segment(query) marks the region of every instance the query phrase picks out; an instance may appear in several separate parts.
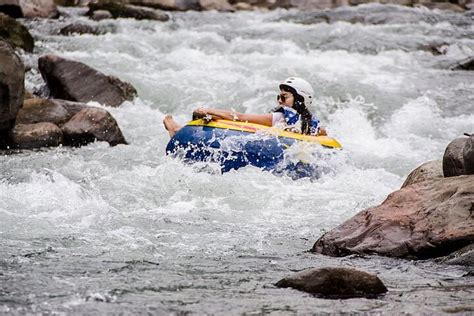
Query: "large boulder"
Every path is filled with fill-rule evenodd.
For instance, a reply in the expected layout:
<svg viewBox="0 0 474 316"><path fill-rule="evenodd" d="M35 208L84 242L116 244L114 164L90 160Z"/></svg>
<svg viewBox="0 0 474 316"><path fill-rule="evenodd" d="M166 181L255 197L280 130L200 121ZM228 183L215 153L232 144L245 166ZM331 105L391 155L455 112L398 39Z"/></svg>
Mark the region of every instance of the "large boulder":
<svg viewBox="0 0 474 316"><path fill-rule="evenodd" d="M463 149L463 156L464 170L465 174L472 175L474 174L474 135L473 133L466 141L465 145Z"/></svg>
<svg viewBox="0 0 474 316"><path fill-rule="evenodd" d="M463 137L464 138L458 138L450 142L446 148L443 157L443 171L444 177L450 177L457 176L465 174L464 167L463 155L463 151L467 141L467 138Z"/></svg>
<svg viewBox="0 0 474 316"><path fill-rule="evenodd" d="M95 101L107 106L118 106L127 100L132 100L136 94L135 88L128 83L120 81L117 77L107 76L100 72L82 63L65 59L57 56L47 55L39 58L38 62L41 73L46 82L50 92L50 97L86 103L90 101Z"/></svg>
<svg viewBox="0 0 474 316"><path fill-rule="evenodd" d="M16 116L23 102L24 94L24 66L20 58L15 53L12 47L8 44L0 40L0 131L8 130L14 126Z"/></svg>
<svg viewBox="0 0 474 316"><path fill-rule="evenodd" d="M474 200L474 176L470 175L418 182L390 194L384 202L379 206L362 211L338 227L323 235L313 246L313 251L332 256L344 256L350 254L376 254L394 257L422 259L443 256L474 242L474 218L473 214Z"/></svg>
<svg viewBox="0 0 474 316"><path fill-rule="evenodd" d="M285 288L290 287L302 291L308 292L319 296L333 298L373 297L387 292L387 288L377 276L351 268L337 267L339 268L318 268L305 270L284 278L274 285Z"/></svg>
<svg viewBox="0 0 474 316"><path fill-rule="evenodd" d="M109 11L114 18L133 18L139 20L147 19L148 20L166 21L169 20L169 15L154 9L125 4L109 1L105 1L97 3L89 3L89 10L87 14L89 16L95 11L100 10L104 10Z"/></svg>
<svg viewBox="0 0 474 316"><path fill-rule="evenodd" d="M16 120L16 124L32 124L42 122L48 122L56 125L61 126L71 119L76 114L81 110L87 107L85 104L55 99L48 99L32 98L24 101L23 106L18 113Z"/></svg>
<svg viewBox="0 0 474 316"><path fill-rule="evenodd" d="M56 5L53 0L19 0L24 18L55 18L59 17L59 12Z"/></svg>
<svg viewBox="0 0 474 316"><path fill-rule="evenodd" d="M34 40L26 27L17 21L13 18L5 14L0 13L0 38L6 41L11 45L15 47L19 47L23 49L28 52L32 52L34 48Z"/></svg>
<svg viewBox="0 0 474 316"><path fill-rule="evenodd" d="M442 160L435 160L424 163L410 173L407 177L401 188L403 188L409 185L428 180L440 179L443 178Z"/></svg>
<svg viewBox="0 0 474 316"><path fill-rule="evenodd" d="M0 12L5 14L13 18L19 18L23 17L23 13L21 9L20 2L19 0L0 0Z"/></svg>
<svg viewBox="0 0 474 316"><path fill-rule="evenodd" d="M11 146L15 148L24 149L31 149L43 147L54 147L60 145L63 137L61 129L56 124L45 122L40 123L30 124L17 124L11 131L10 136Z"/></svg>
<svg viewBox="0 0 474 316"><path fill-rule="evenodd" d="M79 146L87 144L96 141L107 141L112 146L120 144L127 144L127 143L116 121L106 110L94 107L88 107L80 111L70 119L67 123L62 126L62 130L64 135L64 142L66 145Z"/></svg>

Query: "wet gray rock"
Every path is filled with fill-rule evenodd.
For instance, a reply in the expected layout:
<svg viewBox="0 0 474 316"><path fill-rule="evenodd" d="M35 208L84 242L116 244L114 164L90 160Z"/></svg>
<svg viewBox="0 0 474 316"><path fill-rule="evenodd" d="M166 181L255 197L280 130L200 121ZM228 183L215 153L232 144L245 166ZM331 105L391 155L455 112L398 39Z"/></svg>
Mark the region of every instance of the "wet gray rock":
<svg viewBox="0 0 474 316"><path fill-rule="evenodd" d="M34 40L27 28L13 18L0 12L0 36L3 40L8 42L12 46L21 48L28 52L32 52L34 48Z"/></svg>
<svg viewBox="0 0 474 316"><path fill-rule="evenodd" d="M26 149L31 149L43 147L54 147L60 145L62 142L63 135L61 129L57 125L46 122L30 124L19 124L15 125L10 134L11 145L13 148Z"/></svg>
<svg viewBox="0 0 474 316"><path fill-rule="evenodd" d="M339 268L328 268L310 269L302 271L290 276L286 277L275 284L278 287L286 288L289 287L323 297L335 298L373 297L387 292L387 289L383 283L377 276L351 268L337 267Z"/></svg>
<svg viewBox="0 0 474 316"><path fill-rule="evenodd" d="M85 104L55 99L48 99L33 98L24 101L23 107L19 111L16 120L17 123L22 124L32 124L42 122L48 122L56 125L61 126L71 119L76 114L81 110L87 107Z"/></svg>
<svg viewBox="0 0 474 316"><path fill-rule="evenodd" d="M474 70L474 57L470 57L466 59L461 61L458 63L450 67L451 70L470 70L470 71Z"/></svg>
<svg viewBox="0 0 474 316"><path fill-rule="evenodd" d="M459 250L454 252L447 256L440 258L436 259L436 262L448 264L453 265L458 265L474 267L474 244L471 244Z"/></svg>
<svg viewBox="0 0 474 316"><path fill-rule="evenodd" d="M465 147L468 138L462 137L463 138L458 138L450 142L446 148L443 157L443 171L444 177L452 177L461 175L465 174L464 168L463 153L464 145Z"/></svg>
<svg viewBox="0 0 474 316"><path fill-rule="evenodd" d="M474 242L474 175L464 175L460 176L419 182L405 187L390 194L381 205L363 211L321 237L313 247L313 251L332 256L343 256L351 254L376 254L393 257L420 259L432 258L446 255Z"/></svg>
<svg viewBox="0 0 474 316"><path fill-rule="evenodd" d="M105 10L99 10L92 12L92 13L89 18L95 21L99 21L107 19L112 19L113 17L111 13L109 11Z"/></svg>
<svg viewBox="0 0 474 316"><path fill-rule="evenodd" d="M20 2L19 0L0 0L0 12L5 14L13 18L19 18L23 17L23 13L21 9Z"/></svg>
<svg viewBox="0 0 474 316"><path fill-rule="evenodd" d="M111 115L110 113L102 109L94 107L88 107L80 111L75 115L65 124L61 128L64 135L64 142L66 145L77 146L81 146L96 141L107 141L112 146L120 144L127 144L127 143L116 121Z"/></svg>
<svg viewBox="0 0 474 316"><path fill-rule="evenodd" d="M198 10L202 9L199 4L199 0L130 0L129 3L140 6L145 6L157 9L176 11Z"/></svg>
<svg viewBox="0 0 474 316"><path fill-rule="evenodd" d="M89 10L87 15L91 16L93 12L99 10L104 10L109 11L114 18L133 18L139 20L147 19L148 20L165 21L169 20L169 15L154 9L119 3L117 2L101 2L97 3L89 3Z"/></svg>
<svg viewBox="0 0 474 316"><path fill-rule="evenodd" d="M463 149L463 156L464 170L465 174L470 175L474 175L474 135L471 135L466 141L465 145Z"/></svg>
<svg viewBox="0 0 474 316"><path fill-rule="evenodd" d="M403 188L409 185L424 181L438 179L444 178L443 177L442 160L435 160L424 163L410 173L407 177L401 188Z"/></svg>
<svg viewBox="0 0 474 316"><path fill-rule="evenodd" d="M22 105L24 97L24 66L20 58L16 54L11 46L5 42L0 41L0 131L4 131L13 127L17 113Z"/></svg>
<svg viewBox="0 0 474 316"><path fill-rule="evenodd" d="M295 8L303 10L319 10L330 9L334 7L335 5L332 0L321 0L317 1L305 0L277 0L269 7L274 8L287 8L285 9Z"/></svg>
<svg viewBox="0 0 474 316"><path fill-rule="evenodd" d="M20 3L24 18L56 18L60 15L56 5L53 0L21 0Z"/></svg>
<svg viewBox="0 0 474 316"><path fill-rule="evenodd" d="M57 56L47 55L39 58L38 63L40 71L50 91L50 96L54 98L87 103L90 101L95 101L107 106L118 106L127 100L131 101L136 95L136 89L128 83L122 81L115 77L106 75L82 63L65 59Z"/></svg>
<svg viewBox="0 0 474 316"><path fill-rule="evenodd" d="M101 33L97 26L90 25L82 23L71 23L73 24L69 24L64 27L60 29L59 33L62 35L81 34L91 34L96 35L101 34Z"/></svg>

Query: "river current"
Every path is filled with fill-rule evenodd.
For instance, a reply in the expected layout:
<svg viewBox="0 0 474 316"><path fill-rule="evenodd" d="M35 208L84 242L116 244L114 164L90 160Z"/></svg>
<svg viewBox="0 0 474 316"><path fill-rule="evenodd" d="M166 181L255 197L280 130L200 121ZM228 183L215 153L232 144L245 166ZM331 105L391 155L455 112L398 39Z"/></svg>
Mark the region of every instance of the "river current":
<svg viewBox="0 0 474 316"><path fill-rule="evenodd" d="M449 66L474 54L473 15L418 9L372 5L346 9L348 15L370 16L376 13L378 23L308 23L308 12L287 11L222 13L212 12L175 13L169 22L140 21L125 19L92 22L81 16L81 9L63 9L71 16L66 19L25 21L36 39L35 54L21 56L33 69L27 73L26 87L39 92L44 84L35 66L39 55L54 54L85 63L101 71L134 84L139 96L117 108L107 108L118 122L129 144L112 147L100 142L79 148L51 148L0 156L0 314L45 313L50 314L145 314L241 314L380 313L434 314L472 311L473 287L467 268L441 265L431 261L410 261L373 256L333 258L307 252L319 237L363 209L380 204L389 193L398 189L410 171L428 160L441 159L447 143L466 132L474 132L474 73L449 70ZM314 85L316 98L312 110L333 137L339 140L345 149L334 154L317 155L324 172L317 178L295 179L250 167L222 174L214 164L188 165L164 154L169 137L162 125L164 114L172 114L181 125L190 120L192 109L199 106L222 107L250 113L266 112L276 105L277 85L288 76L304 77ZM310 267L347 266L378 274L390 291L377 299L326 300L293 290L276 288L273 284L291 273ZM72 21L96 24L107 34L59 36L56 30ZM431 47L436 46L443 54L432 54Z"/></svg>

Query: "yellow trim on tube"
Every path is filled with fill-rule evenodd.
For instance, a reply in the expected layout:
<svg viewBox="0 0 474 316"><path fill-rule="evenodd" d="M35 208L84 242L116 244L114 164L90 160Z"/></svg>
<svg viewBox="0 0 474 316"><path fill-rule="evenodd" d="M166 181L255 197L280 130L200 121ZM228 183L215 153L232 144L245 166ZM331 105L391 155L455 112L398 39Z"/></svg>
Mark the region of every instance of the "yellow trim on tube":
<svg viewBox="0 0 474 316"><path fill-rule="evenodd" d="M258 131L267 131L273 135L280 137L290 138L303 141L314 142L321 144L323 146L334 148L342 148L341 144L335 139L325 136L313 136L296 133L258 124L246 122L233 121L225 120L213 120L206 124L201 118L197 120L191 121L186 125L191 126L202 126L246 132L250 133L254 133Z"/></svg>

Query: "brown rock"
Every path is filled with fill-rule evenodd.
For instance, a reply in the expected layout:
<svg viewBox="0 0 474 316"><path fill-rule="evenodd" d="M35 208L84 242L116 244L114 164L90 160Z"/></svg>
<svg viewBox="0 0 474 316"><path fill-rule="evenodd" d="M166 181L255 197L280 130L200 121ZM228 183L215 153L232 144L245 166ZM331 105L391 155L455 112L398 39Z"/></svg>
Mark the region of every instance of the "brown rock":
<svg viewBox="0 0 474 316"><path fill-rule="evenodd" d="M127 100L132 100L136 94L135 88L129 84L121 81L114 77L107 76L82 63L65 59L57 56L47 55L39 58L38 62L41 73L47 84L50 91L50 96L54 98L62 99L86 103L90 101L95 101L107 106L118 106Z"/></svg>
<svg viewBox="0 0 474 316"><path fill-rule="evenodd" d="M11 45L15 47L19 47L23 49L28 52L32 52L34 48L34 40L27 28L13 18L10 17L0 12L0 38L6 41Z"/></svg>
<svg viewBox="0 0 474 316"><path fill-rule="evenodd" d="M61 126L68 121L81 110L88 106L84 104L62 100L33 98L25 101L17 116L16 122L22 124L30 124L42 122L48 122L56 125Z"/></svg>
<svg viewBox="0 0 474 316"><path fill-rule="evenodd" d="M471 135L466 141L465 145L463 149L463 157L464 169L464 173L468 175L473 175L474 173L474 135Z"/></svg>
<svg viewBox="0 0 474 316"><path fill-rule="evenodd" d="M443 157L443 171L444 177L450 177L457 176L465 174L464 172L463 151L465 145L468 139L464 137L462 138L458 138L450 142L445 150Z"/></svg>
<svg viewBox="0 0 474 316"><path fill-rule="evenodd" d="M340 267L338 268L325 268L304 270L293 275L286 277L275 284L276 286L285 288L290 287L298 290L315 294L319 296L333 298L373 297L387 292L387 288L377 276L351 268L346 268Z"/></svg>
<svg viewBox="0 0 474 316"><path fill-rule="evenodd" d="M199 0L200 7L204 10L210 10L223 11L232 12L236 10L231 6L227 0Z"/></svg>
<svg viewBox="0 0 474 316"><path fill-rule="evenodd" d="M119 144L127 144L120 129L117 124L116 120L105 110L94 107L88 107L80 111L64 125L61 127L64 135L64 142L66 145L79 146L87 144L94 141L107 141L112 146Z"/></svg>
<svg viewBox="0 0 474 316"><path fill-rule="evenodd" d="M435 160L433 161L427 162L421 165L410 173L407 177L401 188L403 188L409 185L417 183L422 181L438 179L443 178L442 160Z"/></svg>
<svg viewBox="0 0 474 316"><path fill-rule="evenodd" d="M92 14L90 16L91 19L95 21L99 21L107 19L112 19L113 17L111 13L109 11L105 10L99 10L92 12Z"/></svg>
<svg viewBox="0 0 474 316"><path fill-rule="evenodd" d="M242 11L249 11L253 10L253 8L251 4L244 2L238 2L234 4L234 8L237 10Z"/></svg>
<svg viewBox="0 0 474 316"><path fill-rule="evenodd" d="M54 124L45 122L40 123L32 124L18 124L12 129L10 137L13 147L23 149L31 149L43 147L52 147L60 145L62 142L62 133L60 128Z"/></svg>
<svg viewBox="0 0 474 316"><path fill-rule="evenodd" d="M24 66L20 58L16 54L10 45L0 40L0 131L4 131L13 127L15 120L15 118L23 102L24 94Z"/></svg>
<svg viewBox="0 0 474 316"><path fill-rule="evenodd" d="M21 9L20 2L19 0L0 0L0 12L1 12L13 18L21 18L23 17L23 13Z"/></svg>
<svg viewBox="0 0 474 316"><path fill-rule="evenodd" d="M89 10L87 15L91 16L94 11L100 10L104 10L108 11L112 14L113 18L133 18L139 20L147 19L148 20L165 21L169 20L169 15L154 9L125 4L109 1L94 3L89 3Z"/></svg>
<svg viewBox="0 0 474 316"><path fill-rule="evenodd" d="M25 18L37 18L35 17L44 18L55 18L59 17L59 12L53 0L20 0L21 9Z"/></svg>
<svg viewBox="0 0 474 316"><path fill-rule="evenodd" d="M474 176L470 175L461 176L421 182L413 184L390 194L384 202L379 206L362 211L338 227L323 235L313 246L313 251L332 256L343 256L353 253L377 254L386 256L421 259L443 256L474 242Z"/></svg>

